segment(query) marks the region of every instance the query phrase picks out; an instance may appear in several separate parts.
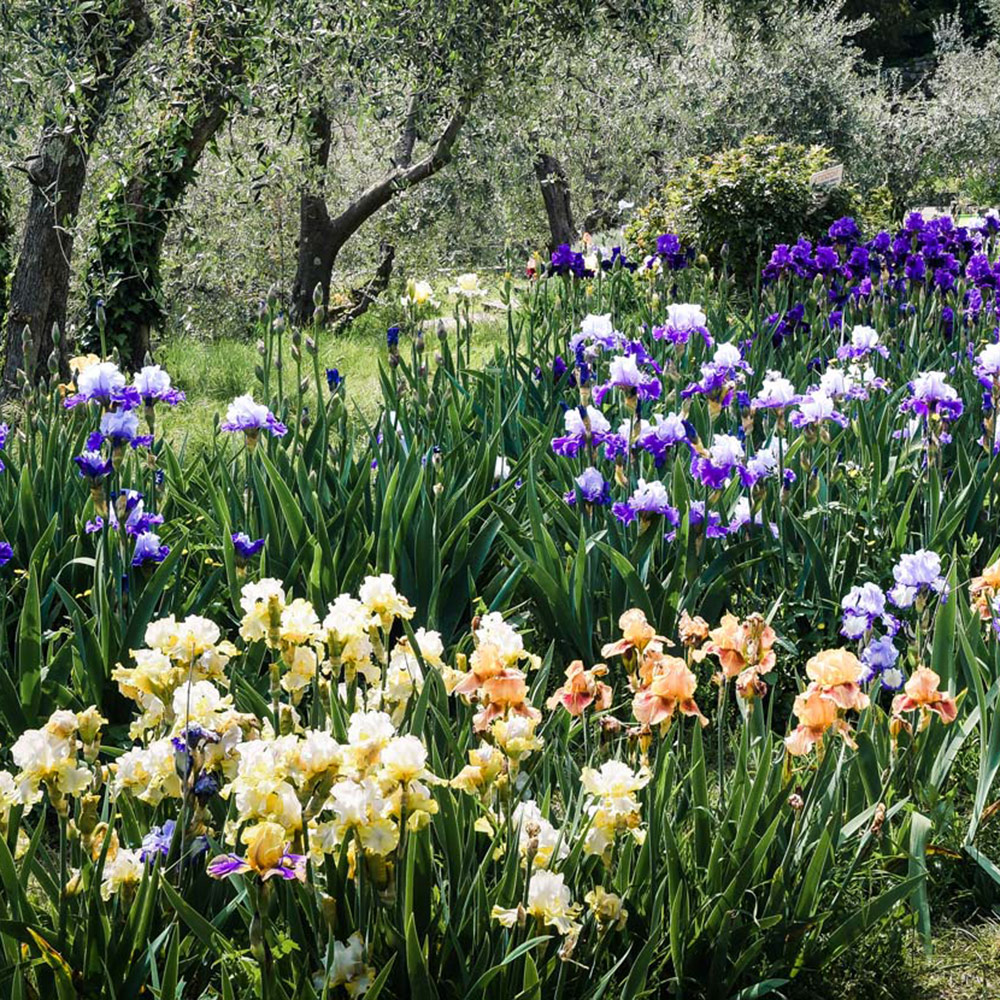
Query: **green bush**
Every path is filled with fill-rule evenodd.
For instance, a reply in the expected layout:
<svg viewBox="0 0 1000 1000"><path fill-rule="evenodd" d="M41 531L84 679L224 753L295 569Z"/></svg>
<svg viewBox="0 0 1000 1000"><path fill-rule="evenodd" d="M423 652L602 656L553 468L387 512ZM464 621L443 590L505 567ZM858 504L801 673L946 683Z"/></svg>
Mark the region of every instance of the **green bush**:
<svg viewBox="0 0 1000 1000"><path fill-rule="evenodd" d="M697 247L714 264L724 263L740 280L753 280L760 248L769 249L775 243L792 242L802 235L813 238L823 234L834 219L860 212L860 200L855 189L848 184L822 192L809 183L811 175L835 164L832 152L823 146L806 146L755 135L738 147L688 160L652 201L640 211L627 232L631 243L646 253L655 249L656 237L664 232L676 232L686 245Z"/></svg>

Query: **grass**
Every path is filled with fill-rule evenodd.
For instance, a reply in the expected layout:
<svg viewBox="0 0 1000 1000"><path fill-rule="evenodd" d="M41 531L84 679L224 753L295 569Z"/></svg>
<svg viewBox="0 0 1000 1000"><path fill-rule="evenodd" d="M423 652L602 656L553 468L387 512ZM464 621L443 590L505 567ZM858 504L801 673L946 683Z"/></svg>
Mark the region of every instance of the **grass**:
<svg viewBox="0 0 1000 1000"><path fill-rule="evenodd" d="M214 433L215 421L224 416L228 401L249 391L260 399L260 386L254 371L260 357L252 341L221 338L210 340L188 334L177 334L165 340L155 358L171 375L174 385L186 392L188 402L168 413L161 412L162 431L176 447L198 450L208 445ZM376 315L350 331L335 337L329 330L321 332L318 343L321 370L336 367L344 378L347 401L365 418L374 418L380 402L379 367L387 358L383 324ZM481 317L474 325L472 360L474 364L483 364L506 340L506 318L502 313ZM290 332L286 332L284 348L285 363L284 384L285 392L294 392L295 368L290 355ZM428 363L432 365L436 341L437 319L425 323ZM303 370L308 380L310 394L315 392L311 359L304 357Z"/></svg>
<svg viewBox="0 0 1000 1000"><path fill-rule="evenodd" d="M911 994L914 1000L994 1000L1000 996L1000 924L991 920L977 925L957 925L940 928L935 938L935 952L931 957L918 956L913 960L912 969L915 992ZM893 992L896 998L904 995L897 990Z"/></svg>

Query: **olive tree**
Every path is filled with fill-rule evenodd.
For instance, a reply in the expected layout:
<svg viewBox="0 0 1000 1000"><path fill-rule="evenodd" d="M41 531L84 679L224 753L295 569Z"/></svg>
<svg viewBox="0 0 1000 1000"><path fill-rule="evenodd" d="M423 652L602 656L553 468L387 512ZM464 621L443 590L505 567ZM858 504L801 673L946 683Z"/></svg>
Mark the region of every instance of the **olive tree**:
<svg viewBox="0 0 1000 1000"><path fill-rule="evenodd" d="M123 166L100 200L86 278L87 314L82 331L87 346L97 347L101 338L120 349L125 364L140 367L150 347L150 330L160 322L164 312L160 266L163 242L172 219L190 185L195 181L200 158L233 112L246 98L248 85L272 42L268 34L272 4L263 0L214 0L208 3L180 5L171 26L171 37L162 42L176 51L176 67L135 147L128 152ZM98 329L98 317L107 329Z"/></svg>
<svg viewBox="0 0 1000 1000"><path fill-rule="evenodd" d="M8 392L20 369L33 379L43 374L53 344L52 330L65 327L76 219L86 179L91 151L134 56L151 36L152 24L143 0L107 0L103 3L62 2L21 2L6 10L3 33L17 38L23 61L17 87L33 89L40 108L41 129L35 151L17 166L26 174L30 187L30 199L16 265L11 282L5 329L4 386ZM11 82L19 71L18 65L6 67Z"/></svg>

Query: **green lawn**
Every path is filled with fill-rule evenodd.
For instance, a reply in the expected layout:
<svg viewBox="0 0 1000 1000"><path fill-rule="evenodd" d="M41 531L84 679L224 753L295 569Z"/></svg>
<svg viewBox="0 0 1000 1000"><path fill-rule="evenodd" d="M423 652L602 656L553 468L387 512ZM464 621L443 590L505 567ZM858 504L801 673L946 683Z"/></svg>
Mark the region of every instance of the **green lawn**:
<svg viewBox="0 0 1000 1000"><path fill-rule="evenodd" d="M155 360L170 373L175 385L187 393L187 402L168 413L161 412L162 430L176 447L201 448L212 439L215 417L223 418L228 402L237 396L249 392L260 398L260 387L254 373L259 357L255 344L248 340L218 339L210 340L188 335L176 335L167 339L156 352ZM376 314L354 330L337 336L328 331L322 332L318 340L321 371L336 367L344 378L347 400L367 419L376 414L380 399L378 380L379 367L387 358L384 336L385 325ZM498 311L480 319L474 326L472 363L483 363L506 339L506 317ZM290 354L290 333L286 332L284 348L285 365L284 384L286 392L294 391L295 367ZM433 366L437 319L425 323L428 362ZM312 361L307 355L303 360L303 371L313 392Z"/></svg>

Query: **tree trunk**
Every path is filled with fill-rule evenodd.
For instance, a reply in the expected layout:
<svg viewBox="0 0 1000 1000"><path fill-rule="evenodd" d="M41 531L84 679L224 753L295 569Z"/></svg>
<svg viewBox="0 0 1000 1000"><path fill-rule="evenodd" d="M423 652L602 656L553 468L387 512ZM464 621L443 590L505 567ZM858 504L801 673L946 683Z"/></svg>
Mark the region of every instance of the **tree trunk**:
<svg viewBox="0 0 1000 1000"><path fill-rule="evenodd" d="M37 154L28 160L27 171L32 189L21 249L11 288L6 326L3 377L5 396L10 394L21 369L33 383L45 377L48 358L53 346L52 332L54 324L65 331L75 222L85 183L90 149L107 114L118 81L136 52L152 35L152 25L142 0L122 0L113 12L81 14L88 62L96 80L74 97L67 124L45 123ZM26 325L30 330L30 357L24 357L23 335Z"/></svg>
<svg viewBox="0 0 1000 1000"><path fill-rule="evenodd" d="M119 348L124 366L135 370L143 365L150 347L151 331L161 324L164 314L160 266L164 241L174 214L197 175L197 167L205 150L227 120L239 85L245 80L251 51L247 43L257 14L254 2L243 0L226 17L192 22L189 41L190 63L150 137L144 138L124 177L106 193L95 233L87 279L88 313L84 328L85 345L92 348L100 341L96 321L96 304L103 300L108 343Z"/></svg>
<svg viewBox="0 0 1000 1000"><path fill-rule="evenodd" d="M331 223L323 190L324 175L328 165L331 142L331 122L325 106L319 106L311 112L308 125L309 153L307 168L311 173L300 197L300 221L296 276L292 292L292 300L295 318L301 324L311 322L314 308L313 295L318 284L323 287L323 306L328 305L329 279L324 282L324 275L331 275L336 251L331 251L328 235Z"/></svg>
<svg viewBox="0 0 1000 1000"><path fill-rule="evenodd" d="M2 330L7 307L8 283L13 264L14 225L11 216L12 207L9 188L4 175L0 170L0 330Z"/></svg>
<svg viewBox="0 0 1000 1000"><path fill-rule="evenodd" d="M473 97L471 91L455 111L430 153L416 163L411 162L415 138L415 104L412 100L394 158L394 167L388 175L365 190L338 215L331 218L326 202L319 190L303 194L300 209L300 236L297 272L293 293L293 311L296 322L306 324L312 320L314 290L318 284L322 289L324 305L328 304L333 267L340 250L365 222L402 192L436 174L452 159L456 142L467 117Z"/></svg>
<svg viewBox="0 0 1000 1000"><path fill-rule="evenodd" d="M351 291L349 295L349 303L328 313L328 320L336 323L337 329L344 329L366 312L387 288L392 274L395 254L395 245L383 241L380 247L381 260L372 277L366 284Z"/></svg>
<svg viewBox="0 0 1000 1000"><path fill-rule="evenodd" d="M47 359L53 348L52 328L65 329L73 239L72 224L79 206L86 175L87 157L80 145L70 137L54 137L42 145L42 150L29 169L33 189L20 252L11 290L7 327L4 381L7 388L14 385L18 370L23 370L32 383L45 378ZM31 356L25 357L23 338L25 326L30 329L29 346Z"/></svg>
<svg viewBox="0 0 1000 1000"><path fill-rule="evenodd" d="M560 245L573 243L577 235L572 216L569 185L565 170L562 165L555 157L539 151L534 162L534 169L541 188L550 231L550 250L554 250Z"/></svg>

